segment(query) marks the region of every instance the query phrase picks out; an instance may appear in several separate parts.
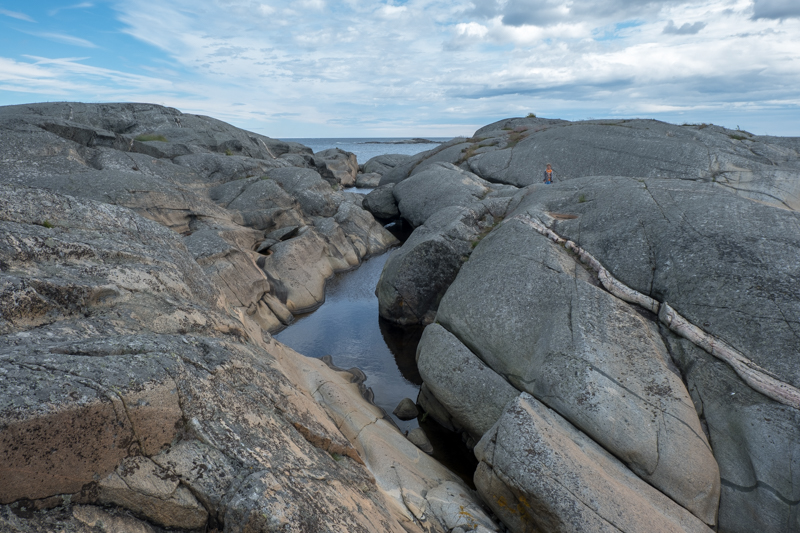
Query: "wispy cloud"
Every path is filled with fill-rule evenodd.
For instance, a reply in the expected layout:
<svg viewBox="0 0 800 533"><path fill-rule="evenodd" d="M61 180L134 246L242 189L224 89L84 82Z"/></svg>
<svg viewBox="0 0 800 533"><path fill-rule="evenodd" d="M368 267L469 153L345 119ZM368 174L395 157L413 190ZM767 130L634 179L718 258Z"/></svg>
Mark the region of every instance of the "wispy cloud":
<svg viewBox="0 0 800 533"><path fill-rule="evenodd" d="M72 9L79 9L92 8L95 4L91 2L82 2L77 4L66 6L58 7L47 12L51 16L57 15L60 11Z"/></svg>
<svg viewBox="0 0 800 533"><path fill-rule="evenodd" d="M332 1L322 0L210 0L198 4L195 0L111 0L124 33L142 43L141 49L158 55L147 64L128 67L152 76L125 77L125 71L84 71L94 60L71 60L60 63L18 60L17 69L40 68L43 76L13 81L15 87L38 87L59 76L93 96L138 98L229 119L271 135L358 135L381 131L441 132L449 126L457 133L472 133L459 128L527 112L569 118L656 114L665 117L689 113L756 113L761 108L790 110L800 116L795 89L800 82L800 54L794 37L800 33L800 5L795 9L796 0L662 0L483 0ZM107 45L94 34L80 46ZM71 39L68 27L54 33ZM708 114L690 120L709 121Z"/></svg>
<svg viewBox="0 0 800 533"><path fill-rule="evenodd" d="M97 48L97 45L85 39L66 34L49 32L24 32L31 35L59 43L87 48Z"/></svg>
<svg viewBox="0 0 800 533"><path fill-rule="evenodd" d="M28 15L24 13L12 11L0 8L0 15L4 15L13 18L30 22L37 22L33 18Z"/></svg>

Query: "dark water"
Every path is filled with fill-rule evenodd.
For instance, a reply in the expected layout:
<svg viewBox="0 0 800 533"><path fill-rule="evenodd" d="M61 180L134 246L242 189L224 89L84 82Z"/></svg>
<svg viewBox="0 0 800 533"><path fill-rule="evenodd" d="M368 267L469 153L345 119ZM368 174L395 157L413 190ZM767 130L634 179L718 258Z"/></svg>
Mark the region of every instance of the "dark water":
<svg viewBox="0 0 800 533"><path fill-rule="evenodd" d="M337 275L326 286L326 301L318 310L304 316L274 337L306 356L321 358L326 355L331 355L336 366L343 368L358 367L368 376L365 385L372 388L375 396L374 402L388 413L403 431L418 427L416 420L403 422L390 414L404 397L416 400L422 381L416 368L415 353L421 330L403 330L380 319L378 312L378 300L374 293L382 269L391 252L366 260L358 269Z"/></svg>
<svg viewBox="0 0 800 533"><path fill-rule="evenodd" d="M365 385L373 390L375 404L382 408L403 432L421 426L417 420L401 421L392 414L398 403L406 397L416 401L422 381L416 366L415 355L422 328L399 328L380 318L378 312L378 301L374 291L385 263L393 251L365 261L358 269L336 275L326 286L326 302L314 312L298 318L292 325L275 335L276 339L305 355L317 358L331 355L335 366L342 368L358 367L368 376ZM428 417L421 424L433 445L435 457L472 485L472 478L477 462L471 452L463 445L459 436L447 430Z"/></svg>

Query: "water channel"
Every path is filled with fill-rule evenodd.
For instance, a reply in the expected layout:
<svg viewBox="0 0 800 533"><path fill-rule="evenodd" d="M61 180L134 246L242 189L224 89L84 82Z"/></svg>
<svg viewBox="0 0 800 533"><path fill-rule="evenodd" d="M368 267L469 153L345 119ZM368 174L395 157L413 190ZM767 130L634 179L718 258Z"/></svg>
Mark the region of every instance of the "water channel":
<svg viewBox="0 0 800 533"><path fill-rule="evenodd" d="M393 250L382 255L369 259L356 269L335 275L327 284L325 303L314 312L298 317L294 323L276 335L276 339L305 355L317 358L331 355L335 366L343 368L359 367L367 376L365 384L374 392L374 403L383 409L403 432L422 426L434 448L434 457L447 466L472 486L472 478L477 462L472 454L463 444L460 437L442 427L429 417L407 421L400 420L391 413L399 402L406 397L416 401L422 381L415 362L416 349L421 333L421 328L399 328L379 318L377 298L374 291L385 263Z"/></svg>

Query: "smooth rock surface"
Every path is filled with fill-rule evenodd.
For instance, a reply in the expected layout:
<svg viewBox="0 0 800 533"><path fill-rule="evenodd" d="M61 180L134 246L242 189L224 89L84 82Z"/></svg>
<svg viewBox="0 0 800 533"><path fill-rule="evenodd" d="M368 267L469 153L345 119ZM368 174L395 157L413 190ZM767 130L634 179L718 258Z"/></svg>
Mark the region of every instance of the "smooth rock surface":
<svg viewBox="0 0 800 533"><path fill-rule="evenodd" d="M375 173L381 175L381 176L397 166L399 164L413 157L405 154L381 154L370 159L364 164L363 173Z"/></svg>
<svg viewBox="0 0 800 533"><path fill-rule="evenodd" d="M671 361L656 326L629 306L595 286L594 278L566 251L519 221L510 218L481 241L440 303L436 319L488 365L518 389L529 393L555 410L628 465L631 470L713 526L718 505L720 485L718 468L684 384L670 367Z"/></svg>
<svg viewBox="0 0 800 533"><path fill-rule="evenodd" d="M427 324L433 321L439 302L478 240L482 232L488 230L496 221L492 213L499 215L504 212L503 206L507 203L500 200L473 204L469 207L448 207L430 217L424 225L417 228L399 250L388 259L381 274L376 291L379 303L379 313L383 318L402 325Z"/></svg>
<svg viewBox="0 0 800 533"><path fill-rule="evenodd" d="M434 394L436 399L443 404L455 420L477 441L490 429L499 418L507 404L521 393L485 364L455 337L440 325L434 323L426 327L417 349L417 362L421 377Z"/></svg>
<svg viewBox="0 0 800 533"><path fill-rule="evenodd" d="M363 207L378 219L385 219L387 220L396 218L401 214L398 209L396 200L393 193L394 183L385 184L380 186L365 196L363 203Z"/></svg>
<svg viewBox="0 0 800 533"><path fill-rule="evenodd" d="M595 532L685 532L708 533L712 531L700 520L630 472L623 464L557 414L524 392L520 397L509 405L498 422L484 436L476 448L476 454L481 462L474 478L479 491L494 511L513 532L541 531L558 532L590 531Z"/></svg>
<svg viewBox="0 0 800 533"><path fill-rule="evenodd" d="M414 401L409 398L404 398L398 405L393 412L400 420L411 420L415 418L419 415L419 412Z"/></svg>
<svg viewBox="0 0 800 533"><path fill-rule="evenodd" d="M431 166L423 172L418 173L396 185L392 190L402 217L408 221L414 227L420 226L434 213L446 207L455 206L466 206L482 199L491 191L490 185L475 175L448 164L438 163Z"/></svg>
<svg viewBox="0 0 800 533"><path fill-rule="evenodd" d="M342 187L350 187L355 185L358 168L357 158L353 153L342 150L338 148L331 148L314 153L314 161L318 171L323 178Z"/></svg>

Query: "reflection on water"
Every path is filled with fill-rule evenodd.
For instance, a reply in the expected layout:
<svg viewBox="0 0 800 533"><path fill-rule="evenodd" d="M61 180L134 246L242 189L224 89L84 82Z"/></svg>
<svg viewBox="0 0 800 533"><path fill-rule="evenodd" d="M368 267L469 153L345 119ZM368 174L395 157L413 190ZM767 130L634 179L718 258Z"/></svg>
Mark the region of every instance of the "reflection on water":
<svg viewBox="0 0 800 533"><path fill-rule="evenodd" d="M428 417L420 424L417 420L401 421L391 413L402 399L408 397L416 402L422 381L416 363L416 350L423 327L401 328L379 318L378 301L374 292L384 265L392 252L366 260L358 269L337 275L326 285L326 302L315 311L300 317L283 331L275 335L276 339L304 355L319 358L330 355L335 366L342 368L358 367L366 374L365 385L373 390L375 404L382 408L404 433L422 425L434 448L434 457L452 470L474 488L472 478L477 462L472 454L463 444L459 436L447 430Z"/></svg>
<svg viewBox="0 0 800 533"><path fill-rule="evenodd" d="M406 397L416 400L421 382L415 363L416 346L421 332L405 332L400 328L384 323L379 319L377 298L374 293L381 271L391 252L367 260L358 269L335 276L326 286L326 301L318 310L297 319L295 323L276 335L276 339L305 355L318 358L331 354L334 365L343 368L358 367L367 375L366 386L371 387L375 395L374 402L391 416L403 431L417 427L417 420L401 421L391 414L399 402ZM399 356L397 360L390 346L396 349Z"/></svg>

